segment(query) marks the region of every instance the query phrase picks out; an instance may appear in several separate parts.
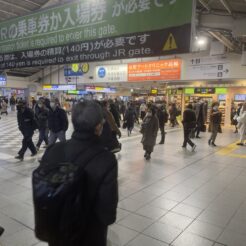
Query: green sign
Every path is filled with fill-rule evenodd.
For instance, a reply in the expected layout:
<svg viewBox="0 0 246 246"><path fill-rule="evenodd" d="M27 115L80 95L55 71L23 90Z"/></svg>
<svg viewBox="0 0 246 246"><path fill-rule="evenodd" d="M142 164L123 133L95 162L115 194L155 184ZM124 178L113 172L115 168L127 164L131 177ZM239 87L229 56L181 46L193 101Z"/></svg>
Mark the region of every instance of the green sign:
<svg viewBox="0 0 246 246"><path fill-rule="evenodd" d="M148 56L185 52L189 51L191 29L193 0L82 0L56 7L0 23L0 54L5 54L0 57L0 64L8 63L1 67L16 67L42 65L47 64L74 63L78 61L87 61ZM116 53L110 54L105 52L116 48L122 49L121 54ZM48 59L44 64L32 63L33 58L43 60ZM70 58L65 60L53 59L55 57L71 55L74 54ZM22 60L29 59L30 63L23 64L14 62ZM138 47L139 51L128 53L131 47ZM81 53L88 53L88 57L73 57ZM154 41L155 45L147 49L149 44Z"/></svg>
<svg viewBox="0 0 246 246"><path fill-rule="evenodd" d="M195 89L193 88L185 88L185 94L190 95L195 94L194 91L195 93Z"/></svg>
<svg viewBox="0 0 246 246"><path fill-rule="evenodd" d="M218 94L227 94L228 91L227 88L222 88L218 87L220 88L215 88L215 93Z"/></svg>

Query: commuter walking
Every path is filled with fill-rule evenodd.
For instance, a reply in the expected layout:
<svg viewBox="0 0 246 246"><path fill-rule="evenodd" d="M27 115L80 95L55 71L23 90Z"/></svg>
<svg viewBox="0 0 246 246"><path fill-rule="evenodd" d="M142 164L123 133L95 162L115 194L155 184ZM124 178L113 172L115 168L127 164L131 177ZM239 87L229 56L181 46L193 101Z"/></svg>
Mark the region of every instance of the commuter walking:
<svg viewBox="0 0 246 246"><path fill-rule="evenodd" d="M64 109L61 108L60 105L59 101L56 99L52 99L50 103L50 109L48 119L48 127L50 131L49 141L49 145L50 145L54 144L58 138L60 142L62 142L66 141L66 132L68 128L68 120L67 115Z"/></svg>
<svg viewBox="0 0 246 246"><path fill-rule="evenodd" d="M36 107L36 113L35 115L37 120L39 132L39 139L36 146L37 150L39 150L42 143L44 141L46 145L47 148L48 144L48 122L49 110L45 107L44 102L42 99L40 99Z"/></svg>
<svg viewBox="0 0 246 246"><path fill-rule="evenodd" d="M110 111L110 107L108 101L104 101L102 105L103 109L104 118L105 120L103 131L100 137L101 140L103 145L105 146L105 148L113 153L116 153L120 151L121 149L121 143L118 142L117 135L120 139L121 135L121 132L118 127L116 123L112 113Z"/></svg>
<svg viewBox="0 0 246 246"><path fill-rule="evenodd" d="M33 191L35 218L35 231L36 235L40 240L48 242L50 246L106 246L108 226L116 221L116 212L118 200L118 182L117 184L118 168L117 161L114 155L105 149L100 143L100 137L103 127L103 113L101 108L97 103L84 101L74 106L72 113L72 119L74 130L71 140L62 143L58 143L47 149L42 159L39 168L33 172ZM60 168L62 164L65 168Z"/></svg>
<svg viewBox="0 0 246 246"><path fill-rule="evenodd" d="M150 160L151 158L151 153L153 152L155 144L156 144L156 140L159 127L159 123L158 119L156 115L156 110L154 107L150 107L147 112L146 116L143 121L141 128L141 132L143 136L142 139L141 143L143 144L143 148L145 152L144 156L146 160Z"/></svg>
<svg viewBox="0 0 246 246"><path fill-rule="evenodd" d="M10 99L10 103L11 111L14 112L15 110L16 104L16 100L13 95L12 95Z"/></svg>
<svg viewBox="0 0 246 246"><path fill-rule="evenodd" d="M18 154L15 158L21 161L23 161L25 152L29 148L31 152L31 156L35 156L37 153L37 151L33 142L32 138L34 134L34 132L37 128L37 123L35 119L33 111L29 108L27 106L25 101L21 101L18 105L18 110L17 117L19 129L23 135L22 146Z"/></svg>
<svg viewBox="0 0 246 246"><path fill-rule="evenodd" d="M208 139L208 144L214 147L216 147L215 141L217 136L217 134L222 132L221 130L221 126L222 114L219 110L219 104L218 102L214 102L212 105L212 108L210 113L210 117L209 132L211 132L211 136L209 140Z"/></svg>
<svg viewBox="0 0 246 246"><path fill-rule="evenodd" d="M124 102L122 101L120 105L120 113L123 120L125 115L126 109L126 107Z"/></svg>
<svg viewBox="0 0 246 246"><path fill-rule="evenodd" d="M240 142L236 144L239 145L243 146L246 138L246 102L245 102L242 107L240 113L240 114L237 120L238 122L238 126L240 138Z"/></svg>
<svg viewBox="0 0 246 246"><path fill-rule="evenodd" d="M192 142L190 138L190 133L191 135L192 130L196 128L196 115L191 104L188 104L183 114L183 122L182 120L183 125L184 137L184 141L182 147L182 148L186 148L188 143L192 148L192 151L194 151L196 147L196 145Z"/></svg>
<svg viewBox="0 0 246 246"><path fill-rule="evenodd" d="M0 237L4 232L4 228L0 226Z"/></svg>
<svg viewBox="0 0 246 246"><path fill-rule="evenodd" d="M135 120L137 116L132 103L130 103L127 109L125 114L124 121L125 122L128 134L128 136L130 136L134 127Z"/></svg>
<svg viewBox="0 0 246 246"><path fill-rule="evenodd" d="M2 100L1 103L1 115L5 114L8 115L8 106L6 102L4 101L6 100Z"/></svg>
<svg viewBox="0 0 246 246"><path fill-rule="evenodd" d="M166 109L164 105L159 105L158 112L157 110L157 115L159 122L159 126L161 134L161 140L159 144L164 144L165 140L165 133L166 135L165 129L165 125L168 121L168 118L169 116Z"/></svg>
<svg viewBox="0 0 246 246"><path fill-rule="evenodd" d="M234 105L233 105L231 109L231 125L234 125L235 126L235 130L234 133L238 133L238 129L237 126L238 124L237 119L239 116L237 113L237 111Z"/></svg>
<svg viewBox="0 0 246 246"><path fill-rule="evenodd" d="M197 103L195 105L196 123L197 122L195 137L198 138L200 138L200 136L199 136L201 131L204 131L205 120L204 105L203 101L200 98Z"/></svg>
<svg viewBox="0 0 246 246"><path fill-rule="evenodd" d="M114 118L116 124L119 129L121 127L120 120L120 114L118 110L118 106L111 100L109 102L110 111L112 114Z"/></svg>
<svg viewBox="0 0 246 246"><path fill-rule="evenodd" d="M176 125L177 121L176 116L177 118L177 108L175 103L172 103L170 106L169 110L170 120L171 127L174 127Z"/></svg>
<svg viewBox="0 0 246 246"><path fill-rule="evenodd" d="M144 119L146 115L147 107L145 103L142 103L140 106L140 117L143 122L143 118Z"/></svg>

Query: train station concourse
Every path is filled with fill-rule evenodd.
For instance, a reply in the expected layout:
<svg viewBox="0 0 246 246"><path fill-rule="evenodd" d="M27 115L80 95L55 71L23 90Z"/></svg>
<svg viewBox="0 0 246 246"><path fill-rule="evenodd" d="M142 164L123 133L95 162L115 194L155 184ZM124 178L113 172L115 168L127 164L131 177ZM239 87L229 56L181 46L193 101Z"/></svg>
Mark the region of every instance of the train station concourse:
<svg viewBox="0 0 246 246"><path fill-rule="evenodd" d="M246 246L246 0L0 0L0 246Z"/></svg>

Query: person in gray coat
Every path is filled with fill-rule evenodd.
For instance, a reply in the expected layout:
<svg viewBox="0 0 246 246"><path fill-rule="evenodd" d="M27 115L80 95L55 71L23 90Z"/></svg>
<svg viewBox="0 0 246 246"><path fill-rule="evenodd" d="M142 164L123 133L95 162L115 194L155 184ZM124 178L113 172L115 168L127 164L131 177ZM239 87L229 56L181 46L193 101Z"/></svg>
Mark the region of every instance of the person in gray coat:
<svg viewBox="0 0 246 246"><path fill-rule="evenodd" d="M144 156L146 160L150 160L151 158L151 153L153 152L155 144L156 144L156 140L159 127L159 123L158 119L156 115L156 110L154 107L150 107L147 112L146 116L143 121L141 129L141 131L140 131L143 135L142 139L143 149L145 150L145 154Z"/></svg>

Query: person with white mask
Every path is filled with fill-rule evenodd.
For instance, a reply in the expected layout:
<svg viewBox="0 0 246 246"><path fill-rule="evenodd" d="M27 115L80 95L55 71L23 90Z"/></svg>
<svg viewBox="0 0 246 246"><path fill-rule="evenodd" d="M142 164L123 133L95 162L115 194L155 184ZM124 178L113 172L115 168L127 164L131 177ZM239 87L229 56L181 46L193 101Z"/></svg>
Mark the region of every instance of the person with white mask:
<svg viewBox="0 0 246 246"><path fill-rule="evenodd" d="M238 126L237 125L239 132L240 138L240 142L236 144L242 146L243 146L246 138L246 102L245 102L242 107L240 113L239 117L237 118Z"/></svg>
<svg viewBox="0 0 246 246"><path fill-rule="evenodd" d="M50 145L54 144L58 138L60 142L62 142L66 141L66 132L68 128L68 120L67 115L64 109L61 108L58 99L52 99L50 103L50 109L48 119L48 127L50 131L49 140L49 145Z"/></svg>

